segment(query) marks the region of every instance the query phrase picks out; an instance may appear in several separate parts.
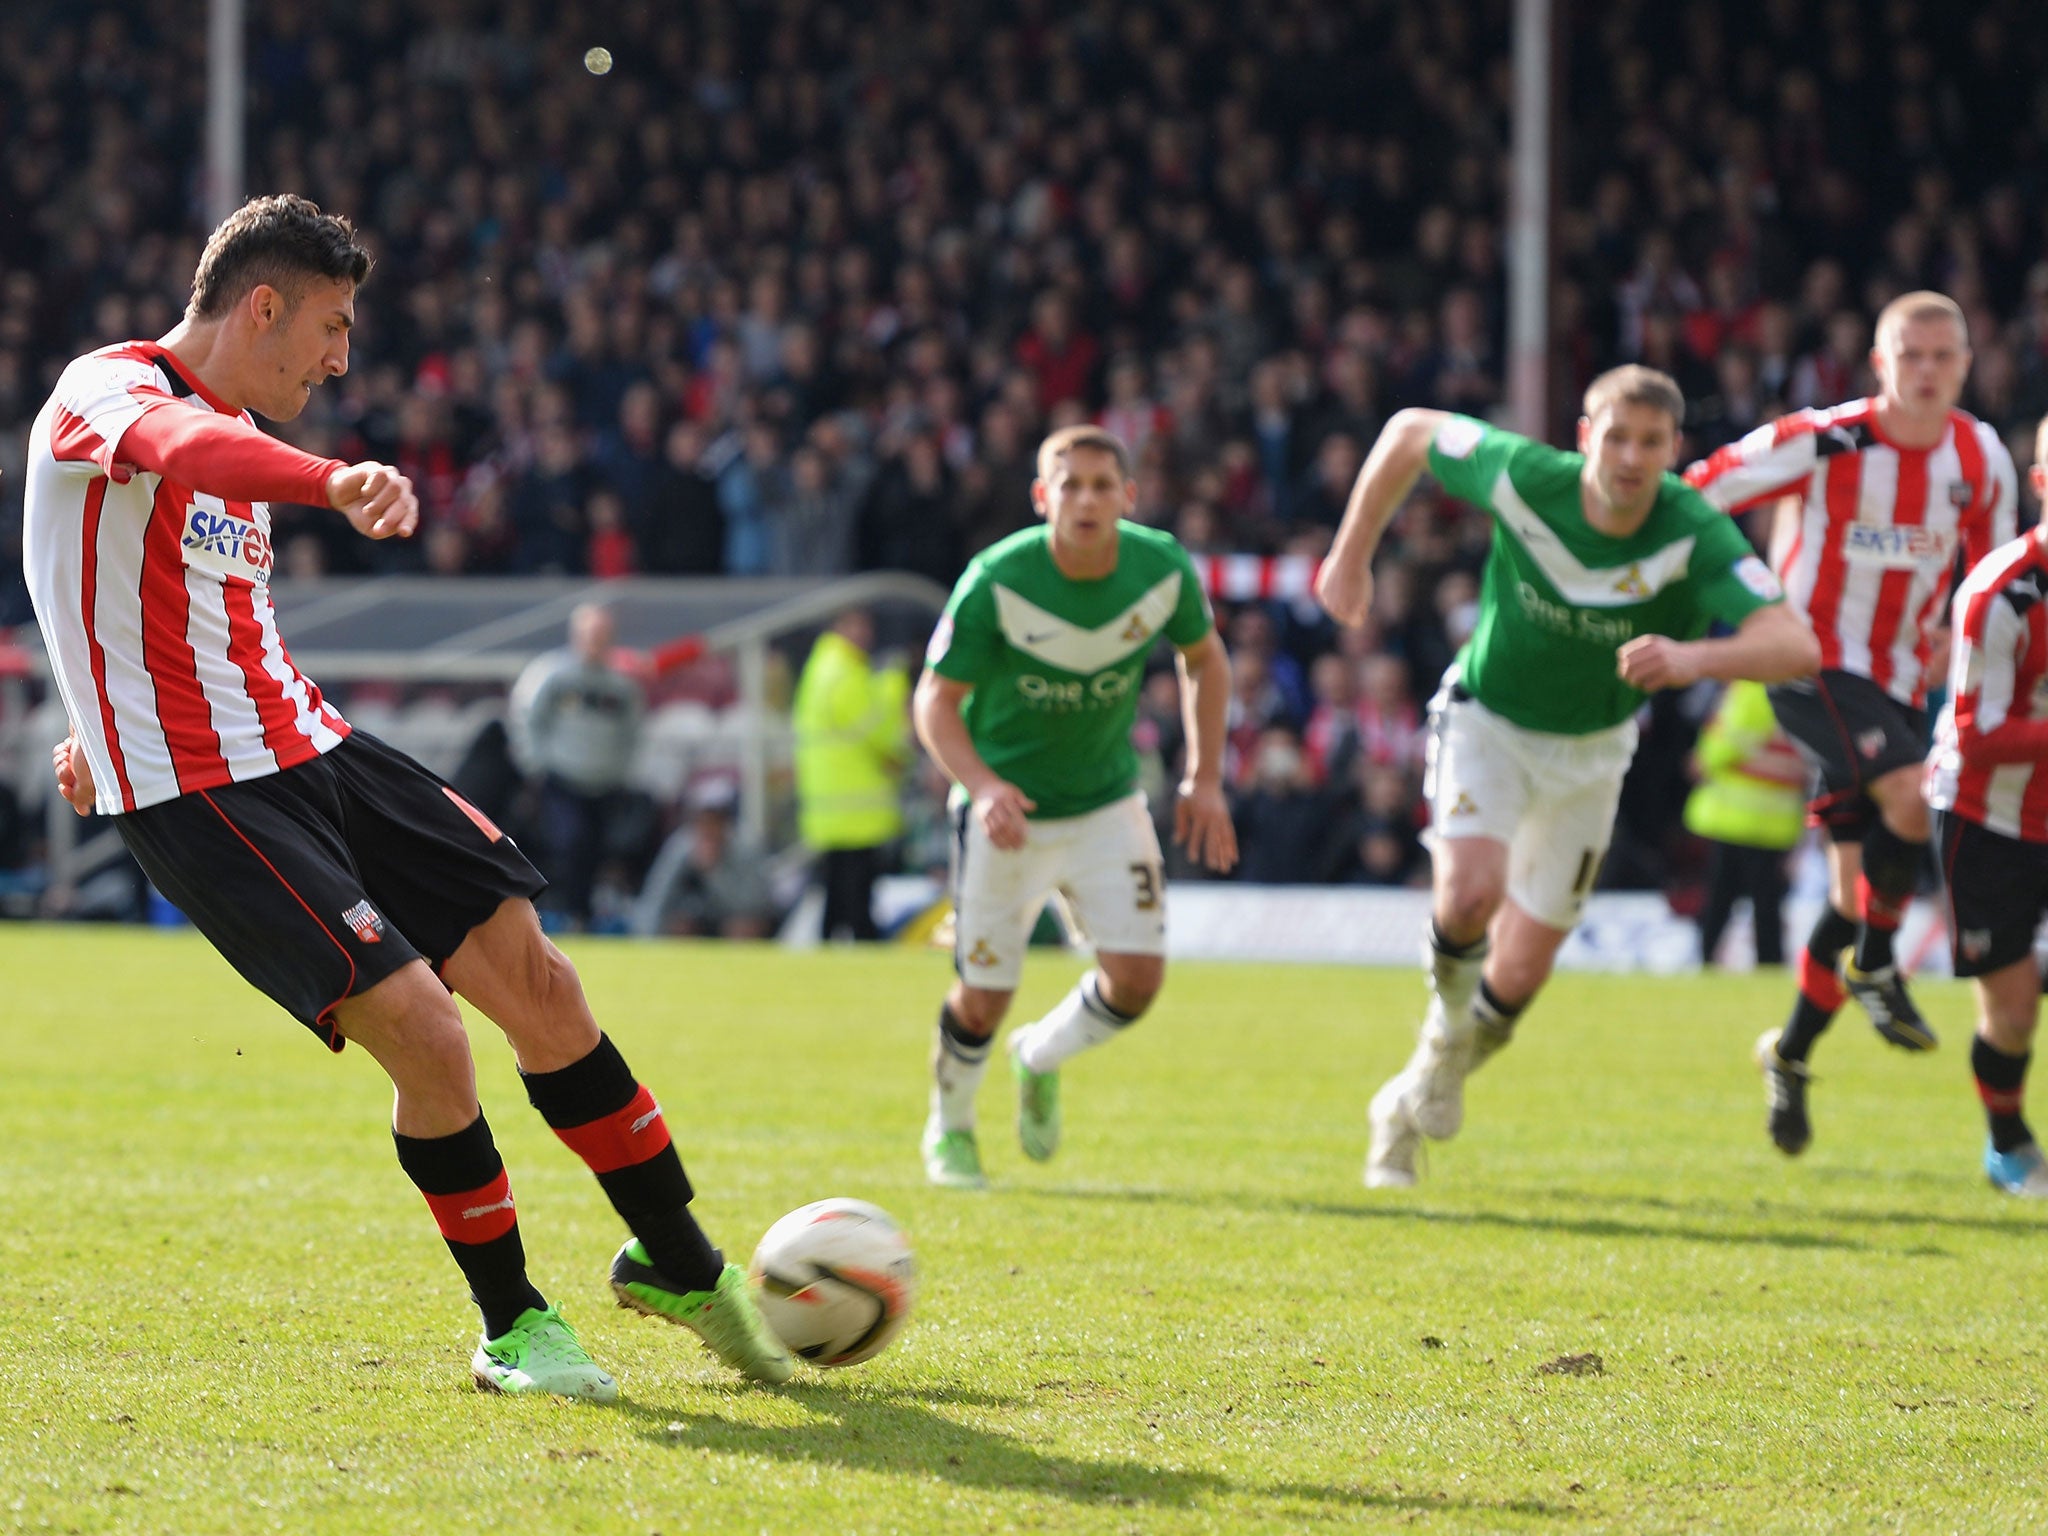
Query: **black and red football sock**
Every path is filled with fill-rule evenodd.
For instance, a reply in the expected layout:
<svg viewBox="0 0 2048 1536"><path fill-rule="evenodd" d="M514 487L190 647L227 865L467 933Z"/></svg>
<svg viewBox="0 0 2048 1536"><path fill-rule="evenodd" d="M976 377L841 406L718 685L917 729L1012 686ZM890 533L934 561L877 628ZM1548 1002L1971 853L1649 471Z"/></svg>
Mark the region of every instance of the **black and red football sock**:
<svg viewBox="0 0 2048 1536"><path fill-rule="evenodd" d="M1845 990L1837 970L1840 955L1857 933L1857 922L1828 904L1824 908L1797 960L1798 990L1792 1015L1780 1036L1776 1053L1787 1062L1805 1062L1817 1038L1826 1030L1845 999Z"/></svg>
<svg viewBox="0 0 2048 1536"><path fill-rule="evenodd" d="M507 1173L482 1113L466 1129L441 1138L416 1138L393 1132L400 1167L421 1191L482 1313L485 1336L493 1339L507 1332L523 1311L548 1305L527 1277L524 1253Z"/></svg>
<svg viewBox="0 0 2048 1536"><path fill-rule="evenodd" d="M1986 1110L1989 1133L1995 1151L2007 1153L2034 1140L2023 1116L2024 1085L2031 1054L2010 1055L1998 1049L1980 1035L1973 1039L1972 1066L1980 1099Z"/></svg>
<svg viewBox="0 0 2048 1536"><path fill-rule="evenodd" d="M1863 845L1863 863L1856 888L1861 925L1856 938L1855 965L1866 973L1893 965L1893 941L1914 891L1927 847L1926 842L1908 842L1880 822L1867 833Z"/></svg>
<svg viewBox="0 0 2048 1536"><path fill-rule="evenodd" d="M554 1072L522 1075L530 1101L561 1140L585 1161L627 1226L642 1243L655 1270L687 1289L708 1289L715 1284L724 1265L721 1253L713 1247L687 1207L694 1195L655 1098L635 1078L608 1036L601 1036L598 1045L582 1059Z"/></svg>

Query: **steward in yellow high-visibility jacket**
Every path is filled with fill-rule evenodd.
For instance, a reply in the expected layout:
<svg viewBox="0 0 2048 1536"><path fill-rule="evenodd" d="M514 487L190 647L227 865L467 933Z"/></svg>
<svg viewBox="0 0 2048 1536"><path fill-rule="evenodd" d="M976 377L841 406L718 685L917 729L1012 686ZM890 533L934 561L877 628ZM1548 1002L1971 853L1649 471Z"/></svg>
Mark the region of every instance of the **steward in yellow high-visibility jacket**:
<svg viewBox="0 0 2048 1536"><path fill-rule="evenodd" d="M1684 806L1684 822L1689 831L1713 841L1785 852L1798 843L1805 826L1807 766L1775 720L1764 684L1739 680L1730 684L1717 710L1702 731L1694 755L1701 779Z"/></svg>
<svg viewBox="0 0 2048 1536"><path fill-rule="evenodd" d="M1776 721L1763 683L1733 681L1700 737L1693 757L1700 777L1683 810L1684 826L1710 843L1709 891L1700 916L1703 961L1710 964L1737 899L1751 897L1758 964L1775 965L1783 962L1782 903L1786 885L1785 855L1800 839L1804 828L1808 767Z"/></svg>
<svg viewBox="0 0 2048 1536"><path fill-rule="evenodd" d="M844 929L857 939L871 940L879 936L871 911L873 882L882 871L882 849L904 831L899 782L910 757L907 675L895 668L876 669L872 664L873 624L866 611L853 610L841 616L816 642L797 682L793 714L800 837L819 854L826 900L824 935L828 939Z"/></svg>

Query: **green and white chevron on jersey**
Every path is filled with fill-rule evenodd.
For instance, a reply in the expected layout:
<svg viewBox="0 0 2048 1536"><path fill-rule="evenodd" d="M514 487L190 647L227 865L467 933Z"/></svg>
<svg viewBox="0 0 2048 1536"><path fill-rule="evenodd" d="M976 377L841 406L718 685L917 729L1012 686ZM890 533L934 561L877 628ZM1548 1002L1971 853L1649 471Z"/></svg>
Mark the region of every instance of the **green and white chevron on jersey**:
<svg viewBox="0 0 2048 1536"><path fill-rule="evenodd" d="M1049 664L1077 674L1091 674L1118 663L1135 651L1150 646L1177 606L1183 579L1180 572L1174 570L1151 586L1138 599L1102 625L1086 627L1049 612L1010 587L992 583L998 622L1005 638L1018 649Z"/></svg>

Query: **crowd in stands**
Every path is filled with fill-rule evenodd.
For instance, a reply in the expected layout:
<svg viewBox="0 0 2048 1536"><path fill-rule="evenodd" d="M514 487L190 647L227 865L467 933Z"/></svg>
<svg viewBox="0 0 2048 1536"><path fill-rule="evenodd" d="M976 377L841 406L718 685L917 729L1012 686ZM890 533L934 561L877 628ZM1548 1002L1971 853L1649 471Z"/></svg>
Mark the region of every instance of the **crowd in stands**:
<svg viewBox="0 0 2048 1536"><path fill-rule="evenodd" d="M250 187L301 192L359 221L379 254L347 375L285 431L318 451L388 459L414 477L424 514L417 540L367 545L323 513L279 508L275 540L282 572L822 574L886 566L951 581L971 553L1028 521L1032 447L1049 427L1096 418L1128 440L1140 464L1140 515L1202 552L1321 552L1379 425L1409 403L1487 414L1503 405L1509 0L1015 0L541 5L529 0L281 0L249 8ZM1557 251L1554 439L1566 441L1579 390L1602 367L1634 358L1674 373L1693 405L1688 448L1700 454L1779 413L1868 390L1869 316L1899 290L1939 287L1969 313L1977 359L1965 405L2018 439L2048 405L2048 38L2033 0L1696 0L1573 7ZM173 323L200 243L205 28L140 0L78 8L30 0L0 36L0 551L18 536L22 438L58 367L76 352ZM1222 614L1237 669L1232 772L1247 829L1246 878L1413 881L1421 707L1470 622L1489 528L1425 490L1388 540L1371 629L1341 637L1306 604L1250 604ZM1682 798L1664 791L1687 734L1678 707L1662 711L1622 833L1657 849ZM0 626L29 618L10 560L0 558ZM1163 698L1144 726L1169 759L1178 727ZM582 59L597 44L616 62L599 76Z"/></svg>

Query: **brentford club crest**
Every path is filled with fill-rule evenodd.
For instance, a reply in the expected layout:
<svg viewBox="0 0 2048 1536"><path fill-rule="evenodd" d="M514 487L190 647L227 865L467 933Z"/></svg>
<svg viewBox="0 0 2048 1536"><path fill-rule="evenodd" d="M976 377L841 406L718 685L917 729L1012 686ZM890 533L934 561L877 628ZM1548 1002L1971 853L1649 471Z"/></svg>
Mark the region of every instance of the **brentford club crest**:
<svg viewBox="0 0 2048 1536"><path fill-rule="evenodd" d="M355 933L360 941L366 944L380 943L385 921L366 898L342 913L343 919Z"/></svg>

